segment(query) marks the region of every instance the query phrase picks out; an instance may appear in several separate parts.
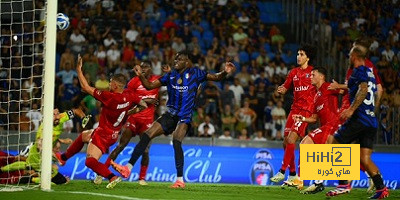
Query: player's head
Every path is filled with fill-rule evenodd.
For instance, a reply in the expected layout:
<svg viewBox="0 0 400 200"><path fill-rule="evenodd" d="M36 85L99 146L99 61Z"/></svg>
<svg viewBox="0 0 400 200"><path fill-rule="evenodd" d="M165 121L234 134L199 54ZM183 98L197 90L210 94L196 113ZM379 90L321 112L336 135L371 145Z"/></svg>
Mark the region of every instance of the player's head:
<svg viewBox="0 0 400 200"><path fill-rule="evenodd" d="M174 61L174 66L175 70L179 71L185 68L190 66L190 57L189 59L190 54L186 51L181 51L176 54Z"/></svg>
<svg viewBox="0 0 400 200"><path fill-rule="evenodd" d="M297 64L300 66L311 63L315 56L315 48L311 45L307 44L303 44L298 50L297 55Z"/></svg>
<svg viewBox="0 0 400 200"><path fill-rule="evenodd" d="M53 125L56 126L59 124L61 116L60 117L60 113L58 109L59 108L55 108L53 111Z"/></svg>
<svg viewBox="0 0 400 200"><path fill-rule="evenodd" d="M151 63L148 61L144 61L140 63L140 65L142 69L142 72L146 78L147 77L150 75L151 75L152 71Z"/></svg>
<svg viewBox="0 0 400 200"><path fill-rule="evenodd" d="M361 51L363 51L366 56L367 56L369 52L369 48L371 44L372 43L370 39L365 37L360 37L362 38L357 38L353 43L353 47L359 47Z"/></svg>
<svg viewBox="0 0 400 200"><path fill-rule="evenodd" d="M314 67L311 73L311 81L312 85L320 87L319 86L323 84L322 83L326 81L326 78L327 72L326 68L322 67Z"/></svg>
<svg viewBox="0 0 400 200"><path fill-rule="evenodd" d="M126 77L122 74L114 74L110 80L109 86L109 90L112 92L122 91L123 90L125 86L127 81Z"/></svg>
<svg viewBox="0 0 400 200"><path fill-rule="evenodd" d="M358 60L362 60L361 61L365 60L366 56L366 53L364 49L363 48L363 47L358 46L354 46L350 51L349 55L350 67L354 67L354 63Z"/></svg>

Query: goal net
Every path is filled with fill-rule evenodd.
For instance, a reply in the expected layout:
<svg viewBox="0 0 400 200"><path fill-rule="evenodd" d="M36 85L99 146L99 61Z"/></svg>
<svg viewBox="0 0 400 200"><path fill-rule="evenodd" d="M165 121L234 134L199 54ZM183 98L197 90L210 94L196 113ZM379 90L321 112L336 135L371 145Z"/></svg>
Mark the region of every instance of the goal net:
<svg viewBox="0 0 400 200"><path fill-rule="evenodd" d="M26 160L30 146L35 142L36 131L43 120L43 110L46 96L44 90L45 67L46 37L46 10L47 2L43 0L0 0L0 25L1 29L0 38L0 149L0 190L10 191L17 187L16 189L38 187L38 184L32 183L32 177L40 178L41 173L40 166L38 166L39 170L33 170ZM52 102L47 104L52 106Z"/></svg>

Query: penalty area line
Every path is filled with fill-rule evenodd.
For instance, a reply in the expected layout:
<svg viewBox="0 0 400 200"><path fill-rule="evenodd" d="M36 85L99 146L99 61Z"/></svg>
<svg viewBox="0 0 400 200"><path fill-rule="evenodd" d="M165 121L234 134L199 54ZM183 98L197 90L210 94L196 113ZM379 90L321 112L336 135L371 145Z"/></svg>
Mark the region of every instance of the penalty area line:
<svg viewBox="0 0 400 200"><path fill-rule="evenodd" d="M89 192L73 191L58 191L56 192L61 192L75 194L83 194L95 196L108 197L120 199L131 200L146 200L148 199L136 198L127 196L115 195L99 193Z"/></svg>

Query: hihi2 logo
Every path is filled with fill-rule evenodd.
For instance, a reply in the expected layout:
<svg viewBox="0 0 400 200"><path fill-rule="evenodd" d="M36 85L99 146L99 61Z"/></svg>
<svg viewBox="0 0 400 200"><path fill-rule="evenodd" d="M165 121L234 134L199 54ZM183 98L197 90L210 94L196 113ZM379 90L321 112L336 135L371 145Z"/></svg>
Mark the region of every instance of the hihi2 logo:
<svg viewBox="0 0 400 200"><path fill-rule="evenodd" d="M304 180L360 180L360 144L300 144L300 162L301 178Z"/></svg>

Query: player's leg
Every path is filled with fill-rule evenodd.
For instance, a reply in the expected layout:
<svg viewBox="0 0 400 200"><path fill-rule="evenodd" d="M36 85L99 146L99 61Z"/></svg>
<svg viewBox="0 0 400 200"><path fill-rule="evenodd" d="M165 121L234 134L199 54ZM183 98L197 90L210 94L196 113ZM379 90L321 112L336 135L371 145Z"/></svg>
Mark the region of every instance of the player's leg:
<svg viewBox="0 0 400 200"><path fill-rule="evenodd" d="M174 150L175 164L177 172L177 179L175 183L170 187L175 188L184 188L185 186L183 178L183 177L184 156L182 146L182 142L187 132L189 126L185 123L179 123L173 133L173 146Z"/></svg>
<svg viewBox="0 0 400 200"><path fill-rule="evenodd" d="M287 143L291 128L293 126L294 122L293 118L292 120L292 115L295 114L297 114L293 112L295 111L290 111L289 115L288 116L284 130L284 138L283 142L284 156L283 160L284 159L286 158L286 151ZM280 169L280 171L276 173L273 177L270 178L271 181L274 182L278 183L284 180L285 176L285 172L284 170L282 174L282 172ZM284 162L285 161L282 161L282 167ZM285 167L285 171L286 170L287 164Z"/></svg>
<svg viewBox="0 0 400 200"><path fill-rule="evenodd" d="M106 165L101 163L98 161L103 154L102 150L93 143L92 142L88 144L87 155L85 165L92 170L103 177L105 177L110 180L110 182L107 186L107 188L112 188L119 182L121 182L121 178L116 176L115 174L110 171Z"/></svg>
<svg viewBox="0 0 400 200"><path fill-rule="evenodd" d="M66 152L62 153L63 154L56 153L55 156L61 166L65 165L66 161L77 153L81 151L85 143L88 143L94 130L92 129L88 130L86 130L81 133L68 148Z"/></svg>
<svg viewBox="0 0 400 200"><path fill-rule="evenodd" d="M146 149L142 155L141 164L141 166L139 174L139 184L142 185L148 185L145 180L148 168L149 162L149 149L151 144L150 142Z"/></svg>
<svg viewBox="0 0 400 200"><path fill-rule="evenodd" d="M119 142L115 149L111 152L105 164L105 165L110 166L110 160L115 160L121 151L127 146L131 139L134 135L131 129L127 127L123 130L123 131Z"/></svg>
<svg viewBox="0 0 400 200"><path fill-rule="evenodd" d="M165 115L163 115L159 120L161 121L159 122L157 121L153 123L153 125L144 133L139 142L135 147L130 159L127 165L123 166L116 163L112 161L111 162L112 167L122 174L125 179L125 174L130 174L131 171L133 167L139 158L143 153L153 138L163 134L165 133L163 127L160 123L166 124L163 126L168 126L168 122L170 123Z"/></svg>
<svg viewBox="0 0 400 200"><path fill-rule="evenodd" d="M360 135L360 160L362 165L363 165L370 176L374 184L376 189L376 193L372 196L369 198L374 199L380 199L385 198L389 196L389 192L387 188L385 186L383 182L383 180L378 168L373 161L372 162L371 156L373 149L374 137L375 139L376 135L377 129L367 128L363 131L364 135Z"/></svg>

